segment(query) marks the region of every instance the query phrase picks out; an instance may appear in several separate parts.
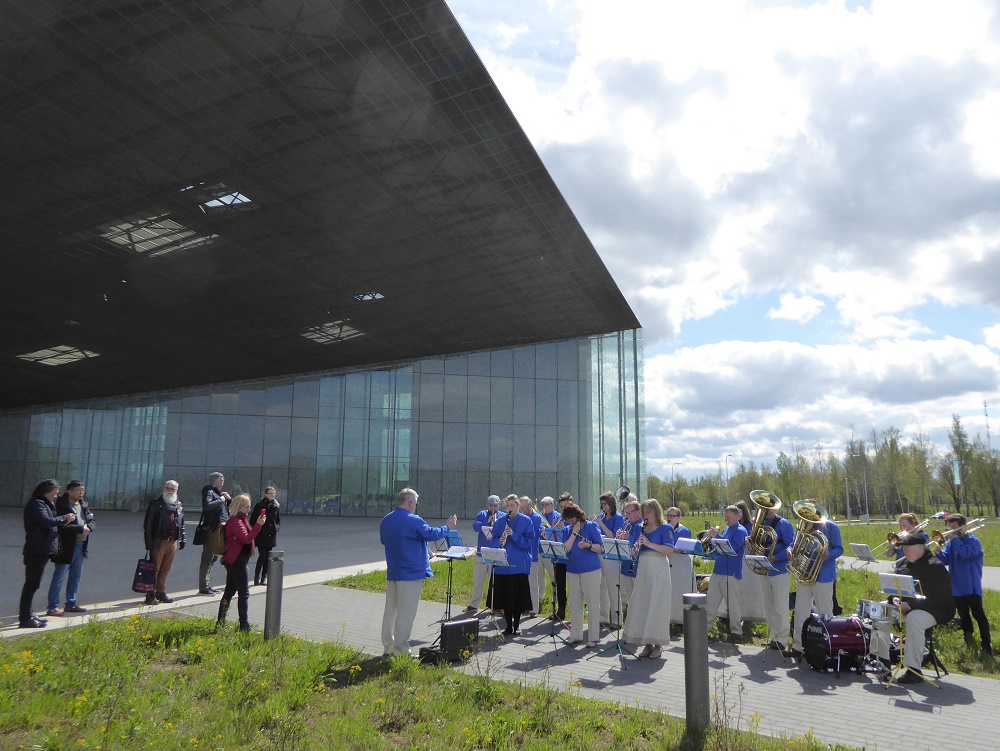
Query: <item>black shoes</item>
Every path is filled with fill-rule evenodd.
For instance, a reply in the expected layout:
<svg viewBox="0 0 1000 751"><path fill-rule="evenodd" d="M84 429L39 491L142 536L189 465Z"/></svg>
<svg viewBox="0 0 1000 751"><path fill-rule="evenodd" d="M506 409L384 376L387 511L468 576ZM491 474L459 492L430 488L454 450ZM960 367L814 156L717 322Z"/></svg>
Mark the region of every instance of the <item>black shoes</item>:
<svg viewBox="0 0 1000 751"><path fill-rule="evenodd" d="M799 650L794 648L789 648L782 651L781 653L783 657L789 657L797 659L801 659L803 653Z"/></svg>
<svg viewBox="0 0 1000 751"><path fill-rule="evenodd" d="M899 684L915 684L923 682L923 676L921 671L910 668L906 670L905 674L896 681Z"/></svg>
<svg viewBox="0 0 1000 751"><path fill-rule="evenodd" d="M204 595L215 595L219 591L213 588L209 587L207 588L199 588L199 594Z"/></svg>
<svg viewBox="0 0 1000 751"><path fill-rule="evenodd" d="M44 628L47 624L47 620L33 616L27 621L19 622L19 628Z"/></svg>
<svg viewBox="0 0 1000 751"><path fill-rule="evenodd" d="M168 604L173 603L174 599L168 596L167 596L165 592L156 592L155 595L155 599L161 603Z"/></svg>
<svg viewBox="0 0 1000 751"><path fill-rule="evenodd" d="M152 591L146 594L144 602L145 605L153 605L157 604L156 597Z"/></svg>

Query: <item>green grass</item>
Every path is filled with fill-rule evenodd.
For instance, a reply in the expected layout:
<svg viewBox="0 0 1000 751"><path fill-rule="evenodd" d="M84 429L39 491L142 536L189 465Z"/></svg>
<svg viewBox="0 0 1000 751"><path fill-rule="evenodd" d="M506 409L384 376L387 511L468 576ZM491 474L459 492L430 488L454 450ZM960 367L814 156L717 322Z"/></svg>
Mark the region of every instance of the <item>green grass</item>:
<svg viewBox="0 0 1000 751"><path fill-rule="evenodd" d="M888 532L898 532L898 523L872 522L868 524L849 524L838 522L841 532L846 554L851 555L849 543L866 543L874 550L877 545L885 543ZM1000 521L993 519L983 528L973 533L981 541L984 551L984 566L1000 566ZM932 520L922 531L929 535L935 530L945 533L947 526L943 520ZM884 557L885 546L876 554L880 557Z"/></svg>
<svg viewBox="0 0 1000 751"><path fill-rule="evenodd" d="M462 672L449 667L424 667L405 657L371 658L338 644L317 644L286 636L265 642L259 634L241 634L229 629L214 634L212 622L182 617L137 617L0 641L0 748L37 751L122 750L304 751L314 749L384 749L537 750L566 747L716 751L830 748L809 735L790 739L772 739L730 729L742 718L754 726L760 719L738 717L738 707L723 708L721 721L703 738L685 737L683 720L631 707L578 697L570 686L530 686L495 679L488 654L480 656L478 670Z"/></svg>
<svg viewBox="0 0 1000 751"><path fill-rule="evenodd" d="M963 634L957 629L939 629L938 653L950 671L1000 679L1000 670L995 662L982 660L978 650L966 648ZM855 614L857 599L872 600L885 599L878 593L878 576L860 571L853 571L841 567L837 591L839 601L846 615ZM453 575L453 616L467 605L472 591L472 564L455 564ZM382 571L354 575L326 583L337 586L379 593L385 593L386 573ZM442 603L447 599L447 562L431 563L436 576L425 582L422 599ZM985 591L984 608L988 616L995 643L1000 640L1000 592ZM749 644L763 647L767 638L767 626L763 623L744 623L744 636ZM696 557L695 564L697 573L710 573L712 564ZM543 600L542 611L549 612L551 599L547 594ZM870 534L884 537L886 533L873 529ZM978 645L978 627L976 627L976 642ZM1000 526L994 528L1000 532Z"/></svg>

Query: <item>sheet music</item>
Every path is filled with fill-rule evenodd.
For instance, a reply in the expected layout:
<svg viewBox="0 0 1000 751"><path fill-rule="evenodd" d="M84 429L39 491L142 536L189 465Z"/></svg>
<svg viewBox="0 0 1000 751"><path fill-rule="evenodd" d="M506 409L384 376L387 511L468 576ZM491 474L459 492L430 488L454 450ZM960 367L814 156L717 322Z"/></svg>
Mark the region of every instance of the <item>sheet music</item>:
<svg viewBox="0 0 1000 751"><path fill-rule="evenodd" d="M726 557L735 557L737 556L728 539L721 537L714 537L712 540L716 553Z"/></svg>
<svg viewBox="0 0 1000 751"><path fill-rule="evenodd" d="M673 544L675 550L689 554L695 553L698 542L695 538L675 538Z"/></svg>
<svg viewBox="0 0 1000 751"><path fill-rule="evenodd" d="M769 561L766 556L746 555L744 558L745 563L754 571L763 571L769 573L773 572L778 574L778 571Z"/></svg>
<svg viewBox="0 0 1000 751"><path fill-rule="evenodd" d="M477 554L475 548L459 545L453 545L446 550L438 554L438 557L455 560L466 560Z"/></svg>
<svg viewBox="0 0 1000 751"><path fill-rule="evenodd" d="M861 543L849 543L850 547L856 558L868 562L873 562L877 563L878 561L874 556L869 545Z"/></svg>
<svg viewBox="0 0 1000 751"><path fill-rule="evenodd" d="M922 597L918 591L917 586L920 582L915 582L914 578L910 576L891 573L879 573L879 577L880 585L884 594L888 595L915 598Z"/></svg>

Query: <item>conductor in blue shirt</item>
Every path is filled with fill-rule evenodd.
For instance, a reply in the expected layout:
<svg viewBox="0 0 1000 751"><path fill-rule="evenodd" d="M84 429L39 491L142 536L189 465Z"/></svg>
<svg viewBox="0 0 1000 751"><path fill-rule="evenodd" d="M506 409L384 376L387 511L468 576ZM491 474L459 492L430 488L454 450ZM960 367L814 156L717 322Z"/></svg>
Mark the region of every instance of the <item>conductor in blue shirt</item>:
<svg viewBox="0 0 1000 751"><path fill-rule="evenodd" d="M411 488L405 488L398 493L398 507L383 518L380 527L380 539L385 548L387 568L387 586L382 628L383 654L408 653L410 635L421 593L424 579L433 576L429 561L427 542L445 539L450 529L457 528L457 516L452 515L445 526L430 527L416 512L420 496Z"/></svg>

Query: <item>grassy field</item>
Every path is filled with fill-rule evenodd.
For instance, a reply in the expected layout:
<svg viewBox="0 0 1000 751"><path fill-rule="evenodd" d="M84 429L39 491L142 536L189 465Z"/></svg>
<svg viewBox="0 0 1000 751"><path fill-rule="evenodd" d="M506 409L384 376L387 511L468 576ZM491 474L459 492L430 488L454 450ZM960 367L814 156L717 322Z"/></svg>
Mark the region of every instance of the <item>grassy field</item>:
<svg viewBox="0 0 1000 751"><path fill-rule="evenodd" d="M259 634L243 634L227 629L215 634L212 622L198 618L137 617L0 641L0 748L36 751L118 750L309 751L315 749L458 749L464 751L547 750L556 747L683 751L762 751L827 749L810 735L791 739L773 739L736 731L720 723L702 737L685 737L683 721L656 713L575 696L571 687L530 687L491 678L488 667L478 674L467 674L449 667L425 667L402 655L389 660L370 658L337 644L316 644L285 636L266 643ZM717 713L735 723L735 709Z"/></svg>
<svg viewBox="0 0 1000 751"><path fill-rule="evenodd" d="M938 653L949 670L968 674L1000 678L1000 671L994 660L983 661L978 649L967 649L961 630L939 629ZM845 615L854 614L857 600L880 600L877 575L841 568L837 588L838 598ZM453 615L457 615L468 603L472 590L472 562L462 562L454 564L453 579ZM385 592L386 572L372 572L347 577L328 583L343 587L381 593ZM447 594L447 562L432 563L435 577L425 581L422 599L445 603ZM1000 592L986 591L984 605L994 635L1000 635ZM748 643L762 647L766 641L767 628L765 623L748 623L743 626ZM695 558L698 572L711 572L711 566L702 559ZM542 610L547 614L551 608L551 587L543 599ZM976 637L978 645L978 627Z"/></svg>

